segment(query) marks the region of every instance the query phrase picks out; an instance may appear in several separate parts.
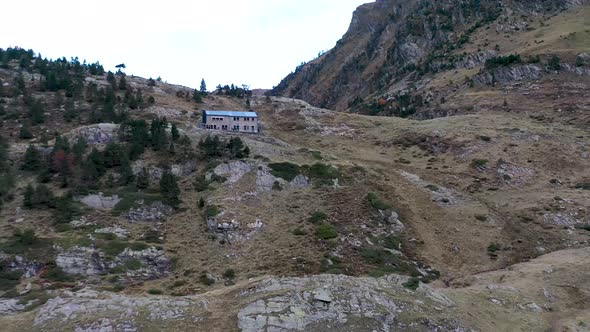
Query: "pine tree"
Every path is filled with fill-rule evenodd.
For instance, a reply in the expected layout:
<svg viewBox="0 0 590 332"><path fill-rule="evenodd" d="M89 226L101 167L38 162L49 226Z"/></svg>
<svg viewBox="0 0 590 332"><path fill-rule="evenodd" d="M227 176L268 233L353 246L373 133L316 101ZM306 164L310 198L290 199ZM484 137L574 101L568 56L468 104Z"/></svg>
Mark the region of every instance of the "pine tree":
<svg viewBox="0 0 590 332"><path fill-rule="evenodd" d="M113 90L115 89L117 84L115 76L110 70L107 74L107 76L106 81L110 83Z"/></svg>
<svg viewBox="0 0 590 332"><path fill-rule="evenodd" d="M74 101L70 99L65 104L64 120L68 123L69 123L74 119L76 118L77 114L75 108Z"/></svg>
<svg viewBox="0 0 590 332"><path fill-rule="evenodd" d="M33 124L39 124L44 123L45 120L44 109L42 102L38 100L34 100L31 104L29 108L29 116Z"/></svg>
<svg viewBox="0 0 590 332"><path fill-rule="evenodd" d="M94 148L89 154L86 159L86 161L83 166L83 176L87 181L92 182L97 180L106 172L106 168L104 164L103 154Z"/></svg>
<svg viewBox="0 0 590 332"><path fill-rule="evenodd" d="M198 90L194 89L192 96L193 101L195 101L197 103L202 103L202 96L200 92Z"/></svg>
<svg viewBox="0 0 590 332"><path fill-rule="evenodd" d="M124 158L121 165L120 170L120 181L119 181L121 185L127 185L133 182L134 180L134 176L133 171L131 167L129 159L125 158Z"/></svg>
<svg viewBox="0 0 590 332"><path fill-rule="evenodd" d="M152 120L150 130L150 132L152 147L156 152L168 146L167 145L168 141L165 129L167 126L167 122L165 118L161 119L157 118Z"/></svg>
<svg viewBox="0 0 590 332"><path fill-rule="evenodd" d="M122 165L124 157L124 151L121 145L114 143L109 143L105 148L103 152L103 160L105 167L110 168L120 166Z"/></svg>
<svg viewBox="0 0 590 332"><path fill-rule="evenodd" d="M8 163L8 145L7 141L4 137L0 135L0 173L8 172L10 169L10 167Z"/></svg>
<svg viewBox="0 0 590 332"><path fill-rule="evenodd" d="M160 191L165 202L170 205L174 207L178 206L180 202L179 198L180 190L177 183L176 177L167 169L162 176L160 183Z"/></svg>
<svg viewBox="0 0 590 332"><path fill-rule="evenodd" d="M200 91L202 95L206 95L207 93L207 89L206 84L204 78L201 80L200 87Z"/></svg>
<svg viewBox="0 0 590 332"><path fill-rule="evenodd" d="M149 187L150 183L149 179L149 175L146 168L144 166L137 176L136 181L136 185L138 189L145 189Z"/></svg>
<svg viewBox="0 0 590 332"><path fill-rule="evenodd" d="M19 134L19 138L24 139L29 139L33 138L33 134L31 132L30 127L28 123L24 123L20 128Z"/></svg>
<svg viewBox="0 0 590 332"><path fill-rule="evenodd" d="M85 138L83 137L79 137L76 142L72 147L72 151L75 163L77 164L81 164L83 159L84 154L87 148L87 143Z"/></svg>
<svg viewBox="0 0 590 332"><path fill-rule="evenodd" d="M32 208L33 206L33 197L35 193L35 191L31 184L28 184L23 194L23 206L27 208Z"/></svg>
<svg viewBox="0 0 590 332"><path fill-rule="evenodd" d="M20 167L24 170L31 171L36 171L40 169L42 165L42 161L41 156L37 148L32 145L29 145L24 155L23 162L22 166Z"/></svg>
<svg viewBox="0 0 590 332"><path fill-rule="evenodd" d="M127 88L127 84L125 75L122 75L119 81L119 85L118 86L119 90L126 90Z"/></svg>
<svg viewBox="0 0 590 332"><path fill-rule="evenodd" d="M173 141L177 141L180 136L177 126L173 123L171 127L171 136Z"/></svg>

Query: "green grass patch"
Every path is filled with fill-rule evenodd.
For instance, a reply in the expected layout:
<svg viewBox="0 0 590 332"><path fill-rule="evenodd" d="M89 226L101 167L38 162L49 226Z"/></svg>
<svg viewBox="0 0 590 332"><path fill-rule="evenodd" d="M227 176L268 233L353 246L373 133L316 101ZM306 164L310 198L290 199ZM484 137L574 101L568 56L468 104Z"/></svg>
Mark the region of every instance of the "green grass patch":
<svg viewBox="0 0 590 332"><path fill-rule="evenodd" d="M125 192L119 193L121 200L112 210L112 214L116 216L128 211L133 208L137 208L139 206L138 201L143 201L144 205L148 205L154 202L158 201L162 201L162 198L159 194L143 192Z"/></svg>
<svg viewBox="0 0 590 332"><path fill-rule="evenodd" d="M53 251L53 239L38 238L31 230L26 230L23 232L17 230L10 239L3 243L0 243L0 251L6 253L6 254L21 255L31 260L46 261L48 256L52 255Z"/></svg>
<svg viewBox="0 0 590 332"><path fill-rule="evenodd" d="M295 164L287 162L283 162L279 163L272 163L268 165L271 170L271 174L276 177L281 178L289 182L293 180L297 176L301 173L300 167Z"/></svg>
<svg viewBox="0 0 590 332"><path fill-rule="evenodd" d="M494 253L500 250L501 250L501 246L499 244L495 243L491 243L487 248L488 253Z"/></svg>
<svg viewBox="0 0 590 332"><path fill-rule="evenodd" d="M336 238L338 235L336 228L332 225L328 223L323 223L319 225L318 226L316 230L316 234L320 239L325 240Z"/></svg>
<svg viewBox="0 0 590 332"><path fill-rule="evenodd" d="M157 230L151 228L146 230L143 236L142 240L149 243L156 243L160 244L166 242L162 239L163 235Z"/></svg>
<svg viewBox="0 0 590 332"><path fill-rule="evenodd" d="M408 289L415 290L419 287L420 283L420 280L417 278L413 277L409 279L401 285Z"/></svg>
<svg viewBox="0 0 590 332"><path fill-rule="evenodd" d="M134 251L142 251L149 248L150 246L143 242L129 242L117 239L112 241L98 240L96 243L97 248L101 250L107 256L112 258L118 255L123 252L127 247Z"/></svg>
<svg viewBox="0 0 590 332"><path fill-rule="evenodd" d="M115 241L97 241L96 246L97 244L97 248L101 250L106 256L110 257L114 257L118 255L124 251L129 245L129 243L125 241L117 240L113 240Z"/></svg>
<svg viewBox="0 0 590 332"><path fill-rule="evenodd" d="M382 267L380 267L374 270L369 273L369 276L376 278L378 278L391 274L398 272L397 268L386 266Z"/></svg>
<svg viewBox="0 0 590 332"><path fill-rule="evenodd" d="M311 223L316 224L325 221L328 217L329 216L325 213L320 211L316 211L309 217L308 221Z"/></svg>
<svg viewBox="0 0 590 332"><path fill-rule="evenodd" d="M489 163L489 160L487 159L473 159L471 163L472 167L483 167Z"/></svg>
<svg viewBox="0 0 590 332"><path fill-rule="evenodd" d="M383 240L383 245L384 247L389 249L400 250L401 246L401 241L398 237L391 235L386 237Z"/></svg>
<svg viewBox="0 0 590 332"><path fill-rule="evenodd" d="M150 289L146 292L151 295L159 295L163 294L163 291L159 289L153 288Z"/></svg>
<svg viewBox="0 0 590 332"><path fill-rule="evenodd" d="M313 159L317 160L321 160L323 159L322 155L320 151L314 151L316 150L310 152L310 153Z"/></svg>
<svg viewBox="0 0 590 332"><path fill-rule="evenodd" d="M388 204L383 201L376 193L371 192L367 194L367 199L371 207L378 210L386 210L391 209L391 205Z"/></svg>
<svg viewBox="0 0 590 332"><path fill-rule="evenodd" d="M51 281L58 282L72 282L76 279L73 276L69 275L62 270L61 268L54 264L50 264L47 270L46 271L42 276L44 278Z"/></svg>
<svg viewBox="0 0 590 332"><path fill-rule="evenodd" d="M297 236L303 236L307 234L307 230L306 232L305 230L301 228L297 228L293 230L292 233Z"/></svg>
<svg viewBox="0 0 590 332"><path fill-rule="evenodd" d="M72 235L74 236L62 237L55 240L55 244L65 249L69 249L77 246L80 247L88 247L92 245L93 243L86 235L82 236Z"/></svg>
<svg viewBox="0 0 590 332"><path fill-rule="evenodd" d="M208 205L205 212L207 217L211 218L215 217L220 213L220 209L218 206L214 205Z"/></svg>
<svg viewBox="0 0 590 332"><path fill-rule="evenodd" d="M128 261L123 265L129 270L131 270L133 271L141 269L143 267L143 263L139 260L137 259L133 259Z"/></svg>
<svg viewBox="0 0 590 332"><path fill-rule="evenodd" d="M225 270L223 276L227 279L234 279L236 275L235 270L230 268Z"/></svg>
<svg viewBox="0 0 590 332"><path fill-rule="evenodd" d="M304 170L307 176L318 185L328 185L332 184L333 179L340 179L342 176L341 172L335 167L331 165L327 165L322 163L317 163L310 166L305 166Z"/></svg>

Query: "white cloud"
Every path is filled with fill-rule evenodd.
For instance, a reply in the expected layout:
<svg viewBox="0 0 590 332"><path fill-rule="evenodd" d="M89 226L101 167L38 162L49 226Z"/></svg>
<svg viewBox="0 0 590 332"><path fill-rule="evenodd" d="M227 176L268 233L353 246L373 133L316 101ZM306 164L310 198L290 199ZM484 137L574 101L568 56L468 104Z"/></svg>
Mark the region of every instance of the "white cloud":
<svg viewBox="0 0 590 332"><path fill-rule="evenodd" d="M319 51L331 48L347 29L353 10L364 0L269 0L183 1L179 0L157 1L114 1L32 0L28 1L8 1L2 4L3 17L3 32L0 36L0 47L19 46L33 49L47 57L76 56L89 61L100 61L109 69L122 62L126 64L128 73L143 76L161 77L169 82L197 87L203 76L211 89L218 84L248 84L255 88L269 88L276 84L298 64L316 56Z"/></svg>

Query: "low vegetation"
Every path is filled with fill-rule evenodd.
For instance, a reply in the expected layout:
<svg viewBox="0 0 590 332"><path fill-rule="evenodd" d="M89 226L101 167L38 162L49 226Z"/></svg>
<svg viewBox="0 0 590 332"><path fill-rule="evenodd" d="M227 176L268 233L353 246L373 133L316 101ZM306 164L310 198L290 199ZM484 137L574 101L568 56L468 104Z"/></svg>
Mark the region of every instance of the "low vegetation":
<svg viewBox="0 0 590 332"><path fill-rule="evenodd" d="M383 201L376 193L371 192L367 194L367 199L371 207L377 210L386 210L391 209L391 205L388 204Z"/></svg>

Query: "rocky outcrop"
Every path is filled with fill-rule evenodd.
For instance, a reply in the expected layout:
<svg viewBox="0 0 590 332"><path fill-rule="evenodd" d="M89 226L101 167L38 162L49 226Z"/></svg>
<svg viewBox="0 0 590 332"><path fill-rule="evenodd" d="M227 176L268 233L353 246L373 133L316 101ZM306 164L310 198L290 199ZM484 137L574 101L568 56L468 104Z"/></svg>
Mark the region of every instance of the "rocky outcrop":
<svg viewBox="0 0 590 332"><path fill-rule="evenodd" d="M93 145L102 145L118 141L118 135L119 125L115 124L107 123L97 124L88 126L80 127L71 131L71 132L66 135L72 142L79 137L84 138L88 144Z"/></svg>
<svg viewBox="0 0 590 332"><path fill-rule="evenodd" d="M113 262L109 264L112 269L121 266L128 266L132 262L139 262L140 267L128 269L125 273L126 277L136 280L148 280L157 279L168 275L171 268L171 260L165 256L165 251L151 247L144 250L137 251L127 248L115 258Z"/></svg>
<svg viewBox="0 0 590 332"><path fill-rule="evenodd" d="M9 268L14 271L19 271L23 273L22 276L25 278L30 278L38 275L42 268L43 268L43 264L35 261L30 261L20 255L16 255L9 265Z"/></svg>
<svg viewBox="0 0 590 332"><path fill-rule="evenodd" d="M59 252L55 261L57 266L61 268L65 273L77 275L90 276L104 275L113 269L121 267L127 267L124 272L126 277L134 280L148 280L155 279L165 276L169 273L171 266L171 261L165 255L164 251L154 247L150 247L144 250L133 250L130 248L125 248L122 252L112 259L108 259L104 253L98 249L90 247L82 247L76 246L66 250L60 248L56 248Z"/></svg>
<svg viewBox="0 0 590 332"><path fill-rule="evenodd" d="M403 288L404 277L392 276L383 279L359 278L337 275L322 275L303 278L269 279L260 283L252 292L243 293L242 297L258 294L275 294L253 301L238 312L238 327L243 332L272 330L283 331L319 331L327 329L345 331L376 331L407 330L465 331L460 323L438 319L436 314L429 314L435 306L442 312L451 312L454 304L450 299L426 287L420 287L415 295ZM427 316L429 319L418 318Z"/></svg>
<svg viewBox="0 0 590 332"><path fill-rule="evenodd" d="M491 70L487 70L482 73L475 76L473 80L476 85L484 85L503 84L515 81L530 80L539 79L543 74L543 69L537 65L529 64L498 68Z"/></svg>
<svg viewBox="0 0 590 332"><path fill-rule="evenodd" d="M144 160L137 160L132 165L132 170L134 175L138 175L144 168L146 169L150 179L150 181L155 182L159 181L164 173L164 169L161 167L147 164ZM185 177L190 175L196 171L197 167L196 163L190 161L183 164L174 164L170 165L170 171L174 176L181 177Z"/></svg>
<svg viewBox="0 0 590 332"><path fill-rule="evenodd" d="M180 327L200 321L208 303L198 298L188 298L176 299L152 297L135 297L90 291L82 291L77 293L66 294L49 300L39 311L35 317L34 326L47 331L136 331L142 330L141 326L153 324L168 326L167 330L185 330Z"/></svg>
<svg viewBox="0 0 590 332"><path fill-rule="evenodd" d="M215 236L221 243L228 243L243 242L250 239L264 227L262 220L258 218L252 223L244 224L234 219L227 221L223 220L223 214L217 217L207 218L207 225L209 232Z"/></svg>
<svg viewBox="0 0 590 332"><path fill-rule="evenodd" d="M310 182L309 178L301 174L297 175L294 179L289 182L281 178L278 178L271 174L271 170L268 166L264 165L259 165L257 170L256 179L256 192L268 192L274 189L290 187L293 188L305 188L310 186Z"/></svg>
<svg viewBox="0 0 590 332"><path fill-rule="evenodd" d="M108 196L103 196L103 193L99 193L97 194L93 194L78 198L81 203L89 207L100 210L110 210L114 208L121 200L118 195Z"/></svg>
<svg viewBox="0 0 590 332"><path fill-rule="evenodd" d="M213 170L213 174L220 176L226 177L226 183L233 184L239 181L246 173L250 172L252 168L250 164L244 161L239 160L237 161L232 161L228 163L224 163L219 165ZM208 180L210 179L212 174L210 173L208 176Z"/></svg>
<svg viewBox="0 0 590 332"><path fill-rule="evenodd" d="M38 300L32 301L33 300L26 302L28 303L23 303L22 304L21 299L0 299L0 315L8 315L17 313L24 310Z"/></svg>
<svg viewBox="0 0 590 332"><path fill-rule="evenodd" d="M89 276L102 275L108 273L108 266L105 260L104 254L95 248L76 246L64 251L62 248L56 248L59 252L55 260L56 265L62 269L66 273L71 274Z"/></svg>
<svg viewBox="0 0 590 332"><path fill-rule="evenodd" d="M136 208L133 208L128 211L123 213L121 216L131 222L154 222L161 221L170 215L174 214L174 209L170 206L158 201L147 205L140 204L140 206Z"/></svg>

